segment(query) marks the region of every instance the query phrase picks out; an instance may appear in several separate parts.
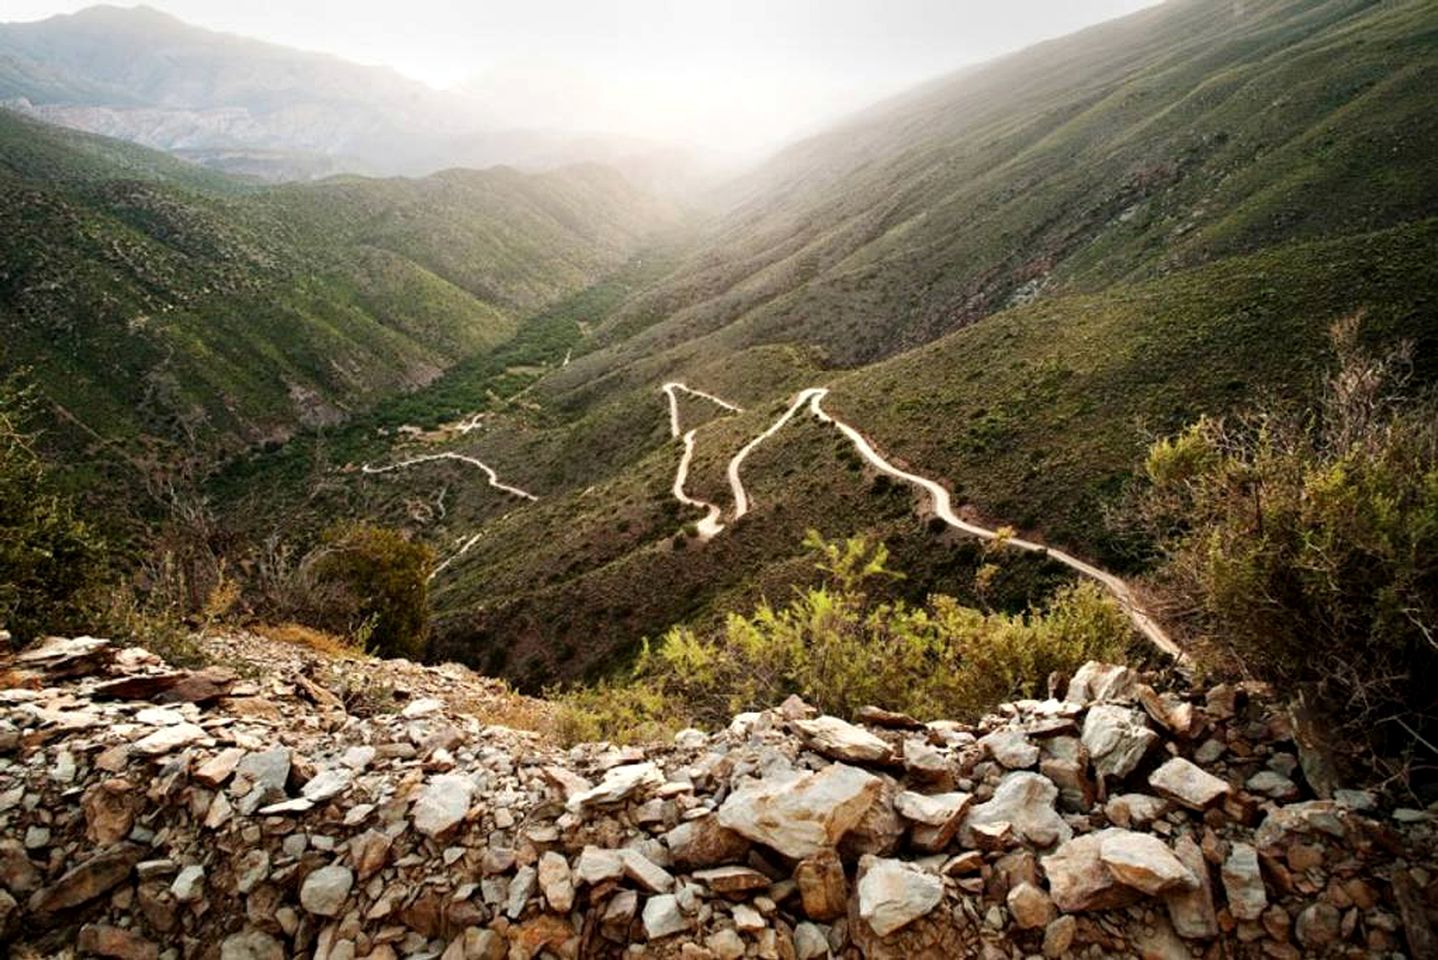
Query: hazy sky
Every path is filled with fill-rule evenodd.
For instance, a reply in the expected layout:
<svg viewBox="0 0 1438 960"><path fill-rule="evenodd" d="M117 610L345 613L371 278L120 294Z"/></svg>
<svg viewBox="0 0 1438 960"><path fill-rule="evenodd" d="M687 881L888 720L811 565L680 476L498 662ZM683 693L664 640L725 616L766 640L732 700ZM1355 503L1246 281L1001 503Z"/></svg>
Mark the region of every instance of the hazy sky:
<svg viewBox="0 0 1438 960"><path fill-rule="evenodd" d="M858 106L949 70L1151 5L1153 0L577 0L151 0L150 4L192 23L374 64L384 64L438 87L463 86L481 91L501 123L613 131L750 150L788 138ZM71 0L0 0L0 20L33 20L91 5Z"/></svg>

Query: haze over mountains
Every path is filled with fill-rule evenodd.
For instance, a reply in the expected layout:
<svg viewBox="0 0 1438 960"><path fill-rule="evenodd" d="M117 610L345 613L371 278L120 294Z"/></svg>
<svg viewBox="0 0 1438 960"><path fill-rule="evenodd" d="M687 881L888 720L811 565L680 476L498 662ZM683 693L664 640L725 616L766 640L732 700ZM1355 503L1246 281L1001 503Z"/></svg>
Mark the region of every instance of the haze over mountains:
<svg viewBox="0 0 1438 960"><path fill-rule="evenodd" d="M195 27L150 7L101 6L29 23L0 23L0 101L40 119L173 152L214 168L273 180L306 179L342 172L382 175L422 175L453 166L485 167L503 163L541 171L574 162L602 161L622 169L643 186L672 191L712 172L708 163L681 147L587 129L526 129L494 115L477 97L441 91L382 67L359 66L337 58Z"/></svg>

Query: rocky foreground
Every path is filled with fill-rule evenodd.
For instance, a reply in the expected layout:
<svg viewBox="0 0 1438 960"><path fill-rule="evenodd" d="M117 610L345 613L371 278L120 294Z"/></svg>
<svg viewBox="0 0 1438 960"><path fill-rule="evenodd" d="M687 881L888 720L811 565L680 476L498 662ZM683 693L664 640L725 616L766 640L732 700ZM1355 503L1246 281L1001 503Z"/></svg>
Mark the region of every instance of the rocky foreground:
<svg viewBox="0 0 1438 960"><path fill-rule="evenodd" d="M462 668L378 662L361 665L394 708L386 713L335 680L322 655L248 638L219 641L234 667L176 671L147 652L83 638L50 641L10 662L0 703L0 937L14 957L94 955L139 960L163 957L492 960L548 957L785 958L1438 956L1431 918L1438 905L1438 813L1385 807L1374 794L1335 788L1314 743L1297 744L1290 714L1259 684L1160 695L1127 667L1088 664L1052 699L1008 704L977 727L871 711L855 726L792 700L769 712L741 715L717 735L685 730L668 746L558 748L539 735L489 723L506 694Z"/></svg>

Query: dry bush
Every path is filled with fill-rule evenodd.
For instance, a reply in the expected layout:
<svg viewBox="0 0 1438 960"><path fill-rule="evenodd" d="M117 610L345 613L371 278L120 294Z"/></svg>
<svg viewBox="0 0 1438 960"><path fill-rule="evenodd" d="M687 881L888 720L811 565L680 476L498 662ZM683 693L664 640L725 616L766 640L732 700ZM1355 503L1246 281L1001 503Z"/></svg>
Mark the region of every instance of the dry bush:
<svg viewBox="0 0 1438 960"><path fill-rule="evenodd" d="M332 659L345 658L349 659L360 658L366 655L363 645L356 642L354 638L328 632L292 622L279 624L253 624L247 628L252 632L271 641L302 647Z"/></svg>
<svg viewBox="0 0 1438 960"><path fill-rule="evenodd" d="M1438 402L1408 390L1410 349L1406 344L1379 356L1360 347L1358 318L1350 318L1332 329L1338 362L1317 404L1305 410L1271 406L1235 420L1204 418L1180 434L1154 443L1144 467L1149 484L1137 502L1136 519L1162 547L1164 560L1158 578L1174 602L1175 616L1195 636L1208 663L1247 671L1294 693L1301 685L1314 685L1314 702L1351 742L1368 742L1407 769L1431 765L1438 752L1426 746L1438 725L1438 688L1429 680L1438 668Z"/></svg>
<svg viewBox="0 0 1438 960"><path fill-rule="evenodd" d="M731 614L722 629L704 634L683 628L671 631L657 645L646 645L631 677L564 694L559 731L566 740L655 738L683 725L722 726L737 712L773 707L795 693L830 715L852 716L864 705L875 705L925 718L975 719L1001 701L1042 694L1051 673L1070 672L1087 660L1125 658L1133 636L1128 619L1093 583L1082 583L1057 592L1045 607L1015 616L964 607L949 596L932 596L924 607L874 599L868 592L869 582L897 575L886 567L887 551L860 538L829 543L811 534L809 542L826 582L802 592L783 607L762 602L749 617Z"/></svg>

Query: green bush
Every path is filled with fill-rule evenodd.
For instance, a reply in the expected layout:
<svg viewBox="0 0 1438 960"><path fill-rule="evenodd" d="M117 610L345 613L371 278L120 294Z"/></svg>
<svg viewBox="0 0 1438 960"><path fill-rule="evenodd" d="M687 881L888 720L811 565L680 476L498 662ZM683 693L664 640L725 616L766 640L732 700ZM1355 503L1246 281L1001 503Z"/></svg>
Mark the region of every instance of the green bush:
<svg viewBox="0 0 1438 960"><path fill-rule="evenodd" d="M673 629L656 645L646 645L630 677L564 694L561 730L570 739L643 739L683 725L722 726L737 712L774 706L795 693L830 714L852 717L861 706L873 704L927 718L973 719L1005 699L1041 694L1052 671L1070 671L1088 659L1121 657L1132 634L1126 617L1096 586L1086 583L1060 590L1045 608L1016 616L970 609L948 596L932 596L924 606L873 599L867 589L872 581L899 576L887 568L887 550L858 538L828 543L811 533L808 543L817 555L825 582L800 593L784 607L762 602L749 618L731 614L722 628L705 635L686 628Z"/></svg>
<svg viewBox="0 0 1438 960"><path fill-rule="evenodd" d="M434 565L434 553L429 547L410 541L398 530L357 523L329 532L325 545L313 563L313 578L319 588L314 593L327 598L323 611L317 611L318 626L341 634L367 636L367 645L376 655L420 659L426 651L429 624L428 579Z"/></svg>
<svg viewBox="0 0 1438 960"><path fill-rule="evenodd" d="M23 422L29 406L29 395L15 388L13 382L0 383L0 627L8 628L22 643L46 633L63 633L87 628L88 614L101 599L97 594L107 578L107 549L100 535L78 515L72 500L55 490L45 464L34 448L33 437L25 432Z"/></svg>
<svg viewBox="0 0 1438 960"><path fill-rule="evenodd" d="M1136 517L1164 551L1160 579L1176 602L1176 617L1193 635L1210 662L1224 662L1277 683L1286 690L1312 682L1333 720L1411 745L1417 732L1433 729L1438 710L1438 687L1430 682L1438 663L1438 406L1432 397L1404 397L1409 348L1376 357L1360 348L1357 318L1336 325L1333 332L1339 361L1318 403L1308 410L1267 409L1234 421L1203 418L1175 437L1154 443L1146 461L1147 488L1138 500Z"/></svg>

